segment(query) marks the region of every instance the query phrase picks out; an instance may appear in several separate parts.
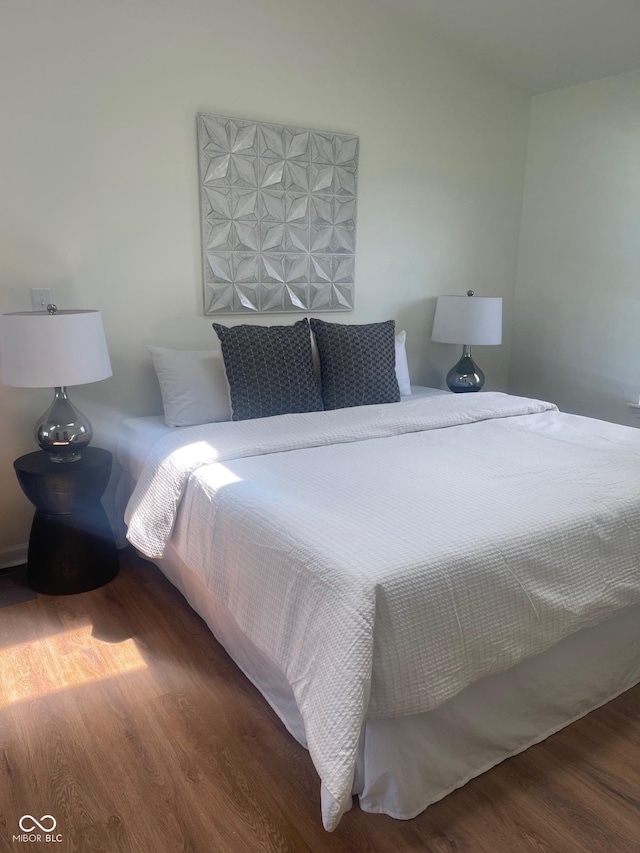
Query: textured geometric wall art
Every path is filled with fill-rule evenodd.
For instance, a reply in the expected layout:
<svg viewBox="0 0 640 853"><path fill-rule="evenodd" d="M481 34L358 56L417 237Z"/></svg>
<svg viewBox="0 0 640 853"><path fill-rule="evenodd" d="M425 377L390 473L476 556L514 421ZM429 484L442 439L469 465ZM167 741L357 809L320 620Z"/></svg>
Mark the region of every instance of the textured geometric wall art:
<svg viewBox="0 0 640 853"><path fill-rule="evenodd" d="M273 312L343 311L354 308L354 291L358 136L348 135L199 113L197 120L198 137L205 314Z"/></svg>

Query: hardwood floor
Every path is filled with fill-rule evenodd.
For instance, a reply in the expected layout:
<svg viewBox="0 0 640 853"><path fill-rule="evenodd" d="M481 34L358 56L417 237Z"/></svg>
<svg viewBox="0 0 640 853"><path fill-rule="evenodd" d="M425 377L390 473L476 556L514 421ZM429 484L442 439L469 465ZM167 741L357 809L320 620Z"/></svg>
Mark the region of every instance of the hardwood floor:
<svg viewBox="0 0 640 853"><path fill-rule="evenodd" d="M391 853L526 853L638 853L640 849L640 686L541 744L505 762L408 822L351 810L334 833L325 833L320 822L319 781L306 751L294 742L270 708L232 663L199 618L153 566L125 552L121 574L111 584L83 595L39 598L0 609L0 850L148 853L251 853L255 851ZM23 815L55 816L57 843L13 841Z"/></svg>

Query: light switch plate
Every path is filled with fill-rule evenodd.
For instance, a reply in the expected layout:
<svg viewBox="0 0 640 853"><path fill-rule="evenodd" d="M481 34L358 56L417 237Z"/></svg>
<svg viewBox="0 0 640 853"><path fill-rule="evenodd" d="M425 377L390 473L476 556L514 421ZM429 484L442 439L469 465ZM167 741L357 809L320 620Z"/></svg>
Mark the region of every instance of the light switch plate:
<svg viewBox="0 0 640 853"><path fill-rule="evenodd" d="M47 288L30 288L31 300L31 311L47 311L47 305L51 303L51 291Z"/></svg>

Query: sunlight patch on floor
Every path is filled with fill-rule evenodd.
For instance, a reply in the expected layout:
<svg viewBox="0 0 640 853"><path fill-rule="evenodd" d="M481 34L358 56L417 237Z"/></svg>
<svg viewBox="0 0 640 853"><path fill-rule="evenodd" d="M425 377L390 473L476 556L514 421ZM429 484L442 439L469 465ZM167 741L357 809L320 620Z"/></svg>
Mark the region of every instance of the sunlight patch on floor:
<svg viewBox="0 0 640 853"><path fill-rule="evenodd" d="M92 625L83 627L6 648L0 650L0 707L144 669L148 667L141 656L133 639L128 639L116 644L103 642L92 636Z"/></svg>

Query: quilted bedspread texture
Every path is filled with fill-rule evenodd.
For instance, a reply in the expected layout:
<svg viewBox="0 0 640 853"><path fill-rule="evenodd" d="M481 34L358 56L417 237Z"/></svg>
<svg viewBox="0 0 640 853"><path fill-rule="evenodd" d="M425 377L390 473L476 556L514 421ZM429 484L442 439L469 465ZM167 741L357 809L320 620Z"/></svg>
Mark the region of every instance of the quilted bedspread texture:
<svg viewBox="0 0 640 853"><path fill-rule="evenodd" d="M149 557L160 557L170 536L185 563L200 574L246 634L286 675L304 720L309 750L323 783L335 802L324 823L331 830L349 805L358 741L364 719L410 715L435 708L483 676L507 669L570 635L640 602L640 431L561 413L550 403L485 392L475 395L438 396L407 402L187 428L160 441L151 452L126 512L130 541Z"/></svg>

